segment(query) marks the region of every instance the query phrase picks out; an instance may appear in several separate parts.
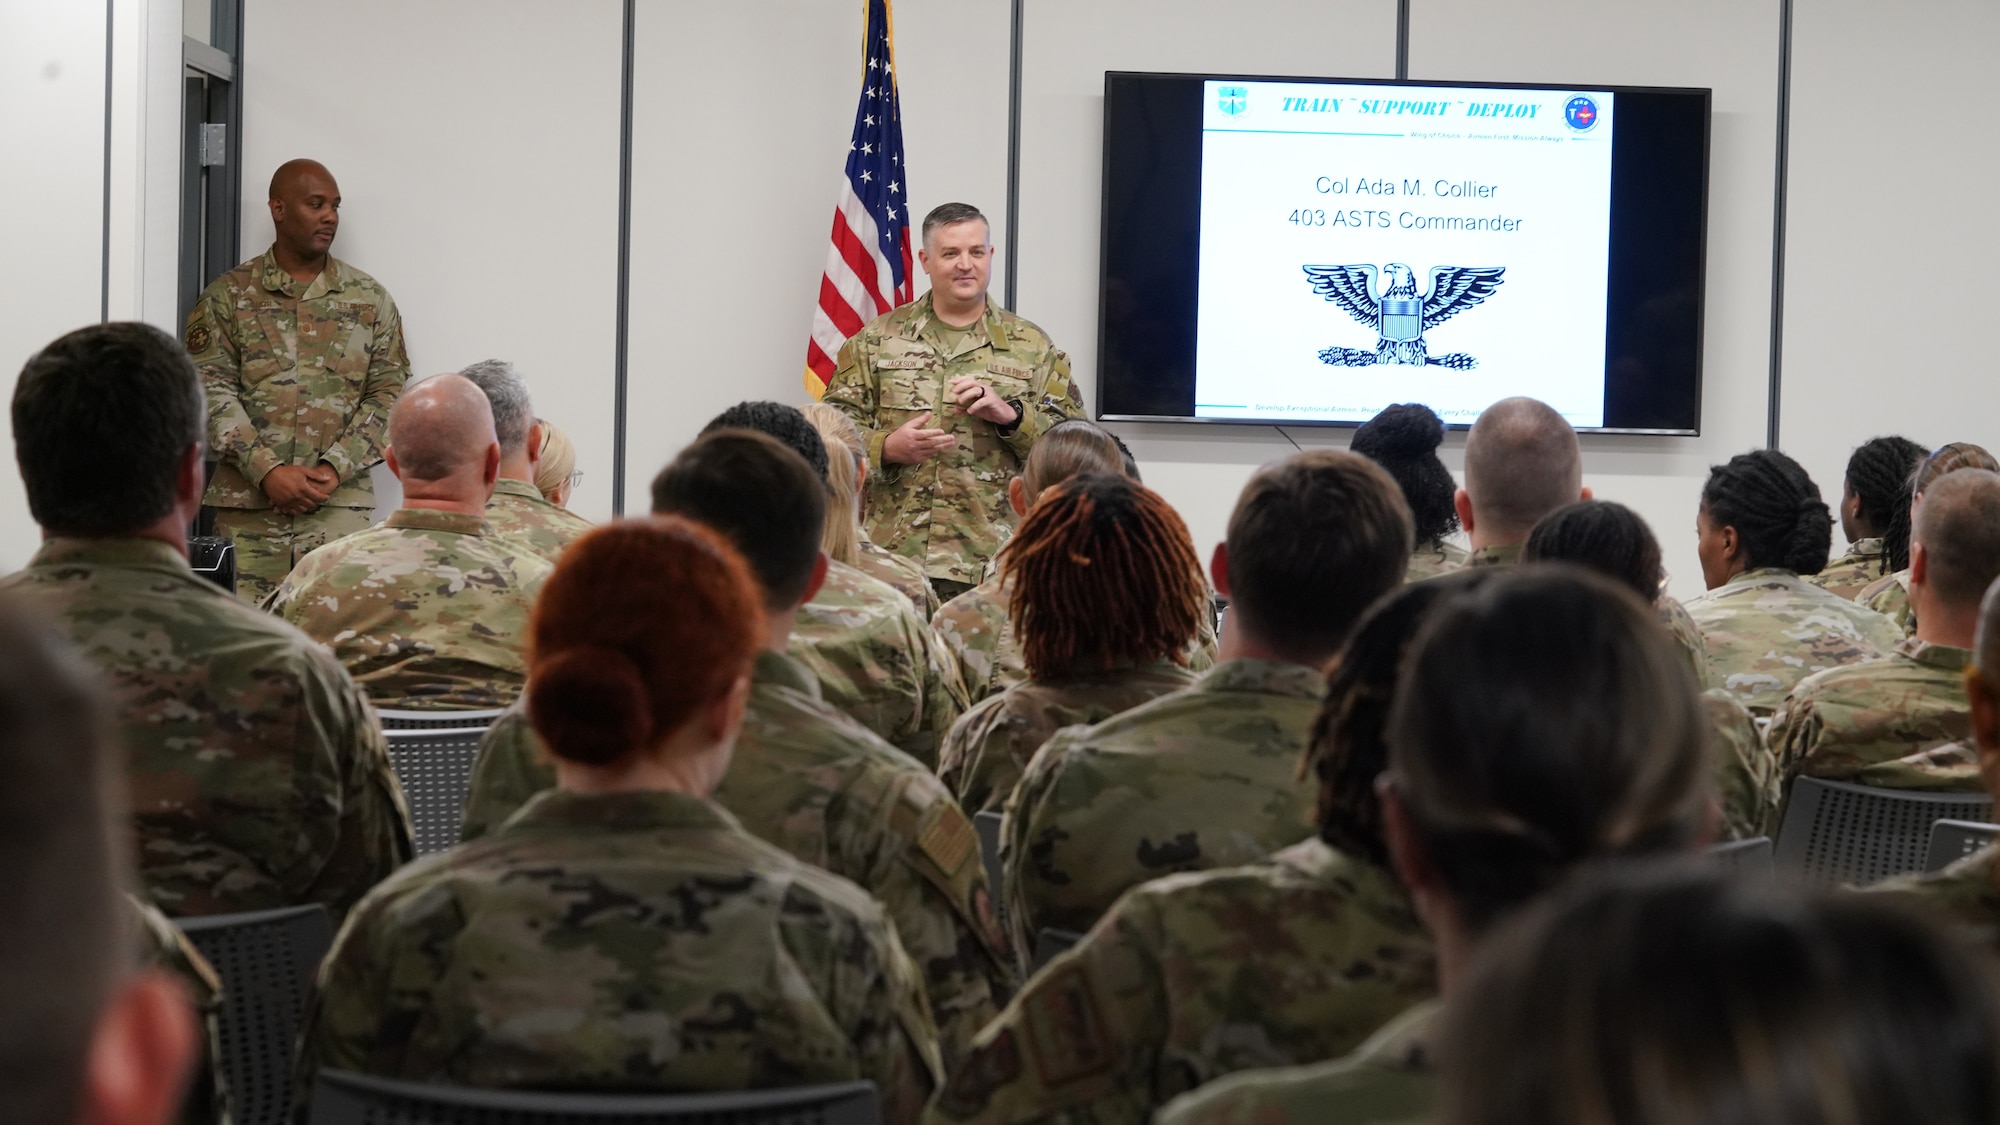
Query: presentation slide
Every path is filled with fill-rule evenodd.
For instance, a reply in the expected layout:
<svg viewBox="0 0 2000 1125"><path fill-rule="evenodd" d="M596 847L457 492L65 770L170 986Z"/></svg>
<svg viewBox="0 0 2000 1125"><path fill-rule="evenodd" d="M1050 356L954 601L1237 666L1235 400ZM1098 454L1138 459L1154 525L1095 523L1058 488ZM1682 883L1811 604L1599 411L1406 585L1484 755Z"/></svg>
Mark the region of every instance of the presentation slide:
<svg viewBox="0 0 2000 1125"><path fill-rule="evenodd" d="M1397 402L1423 402L1450 424L1468 424L1497 399L1524 394L1547 402L1580 428L1604 426L1607 275L1615 103L1610 92L1209 80L1204 102L1195 411L1200 418L1360 422Z"/></svg>

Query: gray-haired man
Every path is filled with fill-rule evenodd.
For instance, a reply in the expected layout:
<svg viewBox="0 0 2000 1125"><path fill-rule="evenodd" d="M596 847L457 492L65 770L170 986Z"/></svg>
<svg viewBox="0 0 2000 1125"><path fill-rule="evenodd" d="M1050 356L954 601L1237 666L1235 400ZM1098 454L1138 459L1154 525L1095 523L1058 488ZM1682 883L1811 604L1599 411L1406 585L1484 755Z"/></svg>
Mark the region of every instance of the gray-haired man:
<svg viewBox="0 0 2000 1125"><path fill-rule="evenodd" d="M491 407L502 458L497 485L487 507L486 518L493 536L513 543L552 563L565 547L594 526L588 520L548 501L534 484L542 441L541 423L536 419L527 386L515 367L505 360L489 359L471 365L458 373L483 390Z"/></svg>

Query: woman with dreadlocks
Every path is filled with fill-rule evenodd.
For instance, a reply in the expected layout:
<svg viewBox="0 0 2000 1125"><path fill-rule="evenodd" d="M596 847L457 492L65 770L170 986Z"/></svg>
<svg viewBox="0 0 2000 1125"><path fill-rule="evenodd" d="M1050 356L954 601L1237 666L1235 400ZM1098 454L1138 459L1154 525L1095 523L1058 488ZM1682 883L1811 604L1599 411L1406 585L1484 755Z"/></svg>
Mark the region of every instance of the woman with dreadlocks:
<svg viewBox="0 0 2000 1125"><path fill-rule="evenodd" d="M1928 455L1926 448L1899 436L1876 437L1855 449L1847 465L1839 511L1842 534L1849 541L1848 551L1817 574L1803 577L1805 581L1852 601L1873 581L1907 567L1908 531L1908 490L1911 477ZM1898 551L1890 551L1885 538L1899 530Z"/></svg>
<svg viewBox="0 0 2000 1125"><path fill-rule="evenodd" d="M1350 451L1365 456L1382 466L1398 484L1411 510L1415 525L1415 545L1405 580L1416 581L1459 569L1467 560L1469 552L1449 538L1461 528L1454 502L1457 483L1436 453L1444 437L1444 423L1430 407L1413 403L1389 405L1354 432Z"/></svg>
<svg viewBox="0 0 2000 1125"><path fill-rule="evenodd" d="M953 725L941 751L939 773L968 811L1001 810L1036 750L1059 728L1076 724L1094 724L1195 682L1184 655L1209 610L1209 592L1198 555L1181 518L1163 499L1127 476L1089 472L1070 478L1042 493L999 558L1001 579L1008 589L1007 612L1030 678L978 704Z"/></svg>
<svg viewBox="0 0 2000 1125"><path fill-rule="evenodd" d="M1909 497L1908 503L1895 505L1895 519L1885 531L1885 545L1892 573L1869 584L1856 598L1857 603L1888 617L1899 626L1904 635L1915 635L1916 619L1909 600L1909 554L1910 532L1915 512L1925 492L1934 482L1948 473L1967 468L2000 471L2000 461L1982 447L1971 443L1951 443L1940 448L1921 461L1907 480L1904 495Z"/></svg>
<svg viewBox="0 0 2000 1125"><path fill-rule="evenodd" d="M1826 565L1833 521L1816 485L1796 461L1776 450L1757 450L1714 467L1702 491L1697 518L1697 550L1708 592L1687 603L1687 609L1701 628L1714 681L1729 689L1753 715L1770 716L1797 682L1816 671L1885 655L1902 639L1890 620L1804 581L1800 575L1817 573Z"/></svg>

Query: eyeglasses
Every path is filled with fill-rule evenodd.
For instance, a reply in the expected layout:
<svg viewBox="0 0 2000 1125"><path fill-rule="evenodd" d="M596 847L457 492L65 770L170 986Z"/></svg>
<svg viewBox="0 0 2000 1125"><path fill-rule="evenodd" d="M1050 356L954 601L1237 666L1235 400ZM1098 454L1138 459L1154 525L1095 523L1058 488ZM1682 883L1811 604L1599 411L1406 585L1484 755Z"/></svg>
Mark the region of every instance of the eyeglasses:
<svg viewBox="0 0 2000 1125"><path fill-rule="evenodd" d="M574 489L579 486L584 476L583 470L576 470L569 475L568 482L570 488Z"/></svg>

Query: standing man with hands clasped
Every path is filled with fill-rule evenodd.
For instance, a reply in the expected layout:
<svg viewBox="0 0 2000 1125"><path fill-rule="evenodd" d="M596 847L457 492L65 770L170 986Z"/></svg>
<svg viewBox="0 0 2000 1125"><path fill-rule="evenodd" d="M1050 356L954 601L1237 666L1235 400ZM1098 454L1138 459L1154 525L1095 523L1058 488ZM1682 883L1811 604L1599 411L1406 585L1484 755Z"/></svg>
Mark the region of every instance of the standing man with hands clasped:
<svg viewBox="0 0 2000 1125"><path fill-rule="evenodd" d="M408 376L408 363L399 313L386 290L370 276L329 255L339 225L340 191L327 168L312 160L292 160L278 167L271 180L269 206L276 233L271 249L218 278L201 295L187 320L185 344L199 370L207 400L210 457L218 462L203 501L216 512L215 533L236 540L239 594L259 603L285 578L296 561L326 542L369 527L375 502L369 468L380 461L388 415Z"/></svg>
<svg viewBox="0 0 2000 1125"><path fill-rule="evenodd" d="M865 434L869 463L866 523L874 543L921 563L941 598L948 600L977 583L1015 521L1005 493L1038 436L1061 420L1084 417L1082 399L1070 375L1068 359L1037 326L994 304L987 295L992 257L989 223L976 207L950 202L934 209L924 220L919 262L932 283L927 294L872 321L846 342L823 400L843 410Z"/></svg>

